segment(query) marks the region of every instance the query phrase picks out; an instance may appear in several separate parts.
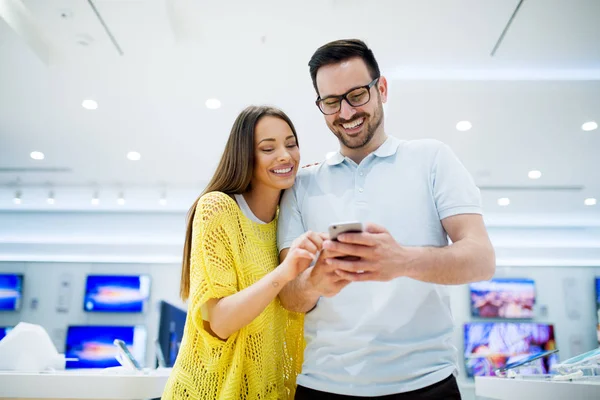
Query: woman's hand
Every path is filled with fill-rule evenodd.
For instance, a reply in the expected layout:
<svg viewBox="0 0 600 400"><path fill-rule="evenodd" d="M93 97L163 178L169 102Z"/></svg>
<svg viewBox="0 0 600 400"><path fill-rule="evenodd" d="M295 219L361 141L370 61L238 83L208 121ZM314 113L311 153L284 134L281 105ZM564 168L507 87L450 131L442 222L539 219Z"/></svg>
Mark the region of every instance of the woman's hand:
<svg viewBox="0 0 600 400"><path fill-rule="evenodd" d="M313 261L317 258L318 254L322 249L323 242L329 237L325 234L308 231L294 240L285 259L280 266L283 278L288 282L294 280L298 275L309 267Z"/></svg>

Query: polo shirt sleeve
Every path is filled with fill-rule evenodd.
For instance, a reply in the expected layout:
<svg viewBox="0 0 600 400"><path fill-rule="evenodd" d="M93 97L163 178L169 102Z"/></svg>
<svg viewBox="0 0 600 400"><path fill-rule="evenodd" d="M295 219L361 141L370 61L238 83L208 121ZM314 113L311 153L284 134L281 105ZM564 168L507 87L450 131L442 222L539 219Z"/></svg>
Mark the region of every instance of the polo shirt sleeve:
<svg viewBox="0 0 600 400"><path fill-rule="evenodd" d="M451 149L445 144L441 144L435 156L432 169L432 185L434 198L440 220L459 214L482 214L481 197L479 188L475 184L473 178Z"/></svg>
<svg viewBox="0 0 600 400"><path fill-rule="evenodd" d="M294 240L305 232L304 226L297 199L295 187L285 190L280 202L279 214L277 232L277 239L278 251L280 252L284 249L289 248Z"/></svg>

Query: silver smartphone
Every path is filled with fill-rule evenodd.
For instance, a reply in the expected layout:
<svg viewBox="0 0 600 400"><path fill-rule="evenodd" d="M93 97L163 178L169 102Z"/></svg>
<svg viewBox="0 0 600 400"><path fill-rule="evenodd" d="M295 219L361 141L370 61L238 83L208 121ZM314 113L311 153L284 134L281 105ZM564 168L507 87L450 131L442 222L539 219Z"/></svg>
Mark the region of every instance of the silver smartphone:
<svg viewBox="0 0 600 400"><path fill-rule="evenodd" d="M331 224L329 227L329 232L330 240L337 240L338 235L344 233L354 233L363 231L363 226L361 222L351 221L353 222L343 222Z"/></svg>

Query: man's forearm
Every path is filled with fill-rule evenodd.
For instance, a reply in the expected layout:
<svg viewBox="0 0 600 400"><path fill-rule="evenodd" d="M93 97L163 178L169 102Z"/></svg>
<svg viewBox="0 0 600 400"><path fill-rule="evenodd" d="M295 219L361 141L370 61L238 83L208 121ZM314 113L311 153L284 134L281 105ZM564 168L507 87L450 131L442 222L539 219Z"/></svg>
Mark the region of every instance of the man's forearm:
<svg viewBox="0 0 600 400"><path fill-rule="evenodd" d="M317 302L320 296L319 293L312 289L308 281L311 271L313 267L310 267L299 275L296 279L286 284L279 293L279 297L284 307L290 311L304 313L313 309Z"/></svg>
<svg viewBox="0 0 600 400"><path fill-rule="evenodd" d="M496 266L494 249L489 242L481 242L469 238L465 238L449 246L439 248L433 247L420 247L410 248L414 253L414 258L402 275L421 281L447 285L455 285L491 279L495 271Z"/></svg>

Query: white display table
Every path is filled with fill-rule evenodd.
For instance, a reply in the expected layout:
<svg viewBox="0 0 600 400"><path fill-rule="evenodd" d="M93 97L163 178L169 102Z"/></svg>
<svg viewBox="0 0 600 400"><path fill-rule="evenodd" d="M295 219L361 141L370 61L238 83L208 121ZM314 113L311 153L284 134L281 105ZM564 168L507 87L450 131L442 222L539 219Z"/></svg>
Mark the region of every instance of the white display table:
<svg viewBox="0 0 600 400"><path fill-rule="evenodd" d="M596 400L600 399L600 380L552 381L548 379L531 379L518 377L513 379L493 377L475 377L475 395L492 399L513 400L530 400L534 399L553 400L566 400L570 399L575 400Z"/></svg>
<svg viewBox="0 0 600 400"><path fill-rule="evenodd" d="M133 373L126 371L92 370L73 370L39 373L31 373L4 371L0 371L0 398L5 399L75 399L98 400L136 400L156 398L160 398L169 375L171 369L158 369L144 372Z"/></svg>

